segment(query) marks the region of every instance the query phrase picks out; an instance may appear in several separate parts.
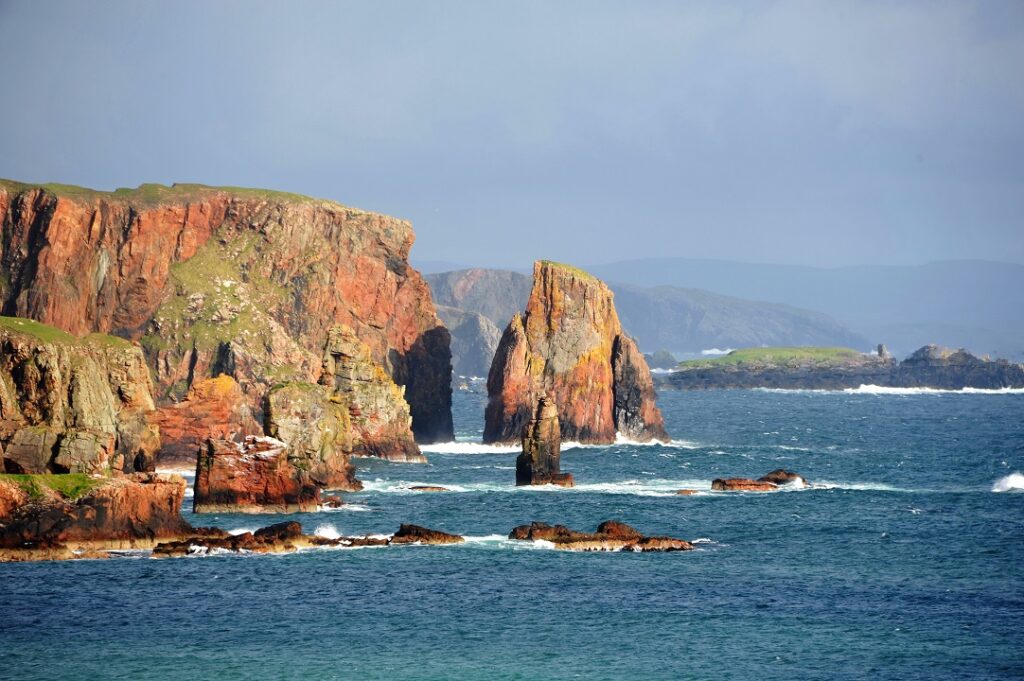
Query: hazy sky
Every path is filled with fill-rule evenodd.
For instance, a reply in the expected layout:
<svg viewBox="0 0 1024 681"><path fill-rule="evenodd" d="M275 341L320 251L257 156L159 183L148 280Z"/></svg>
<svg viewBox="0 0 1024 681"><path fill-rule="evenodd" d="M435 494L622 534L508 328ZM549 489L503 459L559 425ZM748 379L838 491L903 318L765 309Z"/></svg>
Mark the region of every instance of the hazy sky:
<svg viewBox="0 0 1024 681"><path fill-rule="evenodd" d="M79 184L106 189L149 182L261 186L315 195L411 219L418 235L413 258L490 265L523 265L541 256L583 264L653 255L807 264L916 263L956 257L1024 261L1024 2L694 2L295 2L0 2L0 59L4 73L0 115L0 177Z"/></svg>

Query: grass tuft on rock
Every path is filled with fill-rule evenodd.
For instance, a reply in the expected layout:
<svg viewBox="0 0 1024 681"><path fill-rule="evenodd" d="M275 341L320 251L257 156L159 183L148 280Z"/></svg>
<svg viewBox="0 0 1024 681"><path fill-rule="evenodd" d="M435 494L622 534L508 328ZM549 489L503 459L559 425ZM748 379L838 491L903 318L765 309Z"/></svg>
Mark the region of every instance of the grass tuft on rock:
<svg viewBox="0 0 1024 681"><path fill-rule="evenodd" d="M46 496L45 489L52 490L64 498L73 501L79 499L106 482L103 478L95 478L83 473L55 474L0 474L0 480L6 480L17 485L33 500L39 500Z"/></svg>

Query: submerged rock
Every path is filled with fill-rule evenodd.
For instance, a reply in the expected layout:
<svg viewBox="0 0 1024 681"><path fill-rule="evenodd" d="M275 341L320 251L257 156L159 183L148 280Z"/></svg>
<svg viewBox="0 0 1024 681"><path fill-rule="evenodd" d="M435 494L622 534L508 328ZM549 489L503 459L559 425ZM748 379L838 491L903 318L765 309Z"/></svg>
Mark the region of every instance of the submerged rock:
<svg viewBox="0 0 1024 681"><path fill-rule="evenodd" d="M561 473L560 468L560 430L557 407L552 399L542 395L538 399L533 417L523 430L522 437L522 452L516 459L516 486L551 484L566 487L574 486L572 473Z"/></svg>
<svg viewBox="0 0 1024 681"><path fill-rule="evenodd" d="M152 470L160 441L158 428L147 421L154 409L149 373L140 347L121 339L97 334L80 339L29 319L0 317L0 449L4 469L10 473L83 473L102 474Z"/></svg>
<svg viewBox="0 0 1024 681"><path fill-rule="evenodd" d="M514 528L508 537L513 540L550 542L557 549L573 551L619 551L652 552L685 551L694 549L692 543L684 540L667 537L647 537L634 528L618 521L604 521L593 534L572 530L562 525L552 525L536 522Z"/></svg>
<svg viewBox="0 0 1024 681"><path fill-rule="evenodd" d="M612 293L604 283L574 267L545 261L535 262L533 287L524 314L515 315L503 334L488 376L488 403L485 414L484 442L513 442L531 418L538 397L545 393L557 402L562 438L589 443L614 443L617 434L639 441L667 440L660 411L656 408L653 384L647 364L632 339L625 335L614 307Z"/></svg>

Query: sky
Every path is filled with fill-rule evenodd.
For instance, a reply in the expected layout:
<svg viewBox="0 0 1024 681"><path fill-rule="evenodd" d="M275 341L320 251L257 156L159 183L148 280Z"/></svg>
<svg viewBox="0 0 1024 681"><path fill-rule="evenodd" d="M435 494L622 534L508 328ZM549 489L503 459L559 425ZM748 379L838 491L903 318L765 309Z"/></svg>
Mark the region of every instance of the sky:
<svg viewBox="0 0 1024 681"><path fill-rule="evenodd" d="M538 257L587 264L635 258L674 256L807 265L914 264L946 259L984 259L1024 263L1024 2L537 2L118 2L49 2L0 0L0 62L5 65L0 113L0 177L110 189L150 182L266 187L316 196L409 219L417 234L413 259L523 268Z"/></svg>

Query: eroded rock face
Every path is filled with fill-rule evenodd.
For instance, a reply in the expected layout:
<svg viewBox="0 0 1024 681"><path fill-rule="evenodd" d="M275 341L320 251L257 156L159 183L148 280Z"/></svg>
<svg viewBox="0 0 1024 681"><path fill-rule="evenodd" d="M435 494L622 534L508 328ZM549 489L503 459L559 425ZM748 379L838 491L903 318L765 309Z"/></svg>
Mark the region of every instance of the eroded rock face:
<svg viewBox="0 0 1024 681"><path fill-rule="evenodd" d="M11 473L81 472L102 474L117 471L129 472L153 470L154 457L160 445L159 430L148 421L154 409L149 373L140 347L111 336L94 335L79 339L54 328L24 319L0 317L0 436L5 470Z"/></svg>
<svg viewBox="0 0 1024 681"><path fill-rule="evenodd" d="M552 484L571 488L574 484L572 474L560 472L560 430L557 407L552 399L542 395L538 400L534 415L522 432L522 453L516 458L516 486Z"/></svg>
<svg viewBox="0 0 1024 681"><path fill-rule="evenodd" d="M331 399L347 405L351 431L351 451L354 456L372 456L394 461L425 462L412 434L410 410L402 390L372 358L368 347L358 339L350 327L340 325L331 329L325 346L320 383L332 390Z"/></svg>
<svg viewBox="0 0 1024 681"><path fill-rule="evenodd" d="M805 487L809 485L808 481L802 476L794 472L783 469L776 469L759 478L757 482L769 482L778 485L795 485L801 487Z"/></svg>
<svg viewBox="0 0 1024 681"><path fill-rule="evenodd" d="M198 451L207 438L241 441L245 436L262 434L263 428L255 419L239 384L230 376L222 374L216 377L194 381L186 399L179 403L164 406L157 409L152 419L160 430L162 444L157 459L161 466L182 466L194 468Z"/></svg>
<svg viewBox="0 0 1024 681"><path fill-rule="evenodd" d="M24 550L59 547L126 548L150 548L156 540L185 536L195 530L181 518L180 509L187 483L181 476L138 473L107 479L78 499L70 500L51 490L44 488L42 497L31 498L8 481L0 481L0 548Z"/></svg>
<svg viewBox="0 0 1024 681"><path fill-rule="evenodd" d="M778 490L778 485L773 482L746 478L720 478L712 481L712 489L718 491L768 492Z"/></svg>
<svg viewBox="0 0 1024 681"><path fill-rule="evenodd" d="M647 537L631 526L615 521L605 521L599 525L595 533L588 533L572 530L562 525L549 525L545 523L536 522L514 528L508 538L524 541L544 541L552 543L556 549L574 551L623 551L648 552L686 551L694 548L690 542L669 537Z"/></svg>
<svg viewBox="0 0 1024 681"><path fill-rule="evenodd" d="M535 263L533 288L524 314L515 316L504 332L489 373L484 442L512 442L531 418L537 398L544 393L556 400L562 438L589 443L613 443L617 433L638 441L667 440L661 414L654 402L653 384L645 360L631 339L625 336L615 310L611 291L601 281L573 267L543 261Z"/></svg>
<svg viewBox="0 0 1024 681"><path fill-rule="evenodd" d="M390 544L418 544L439 545L465 542L464 538L460 536L426 528L418 525L402 524L399 529L390 540Z"/></svg>
<svg viewBox="0 0 1024 681"><path fill-rule="evenodd" d="M159 402L184 399L194 380L225 373L237 379L258 423L266 390L275 383L288 380L315 381L321 353L332 325L348 324L369 347L372 357L405 391L417 440L429 442L452 438L449 335L436 316L427 284L407 262L414 235L408 222L306 197L256 190L226 190L193 185L149 186L122 192L60 191L5 181L0 183L0 267L6 276L0 286L3 312L36 319L77 335L95 331L141 340L156 380Z"/></svg>
<svg viewBox="0 0 1024 681"><path fill-rule="evenodd" d="M267 437L247 437L242 443L210 439L199 452L194 490L194 512L199 513L286 513L316 511L320 505L320 489L308 471L298 467L288 456L289 448L285 443Z"/></svg>

